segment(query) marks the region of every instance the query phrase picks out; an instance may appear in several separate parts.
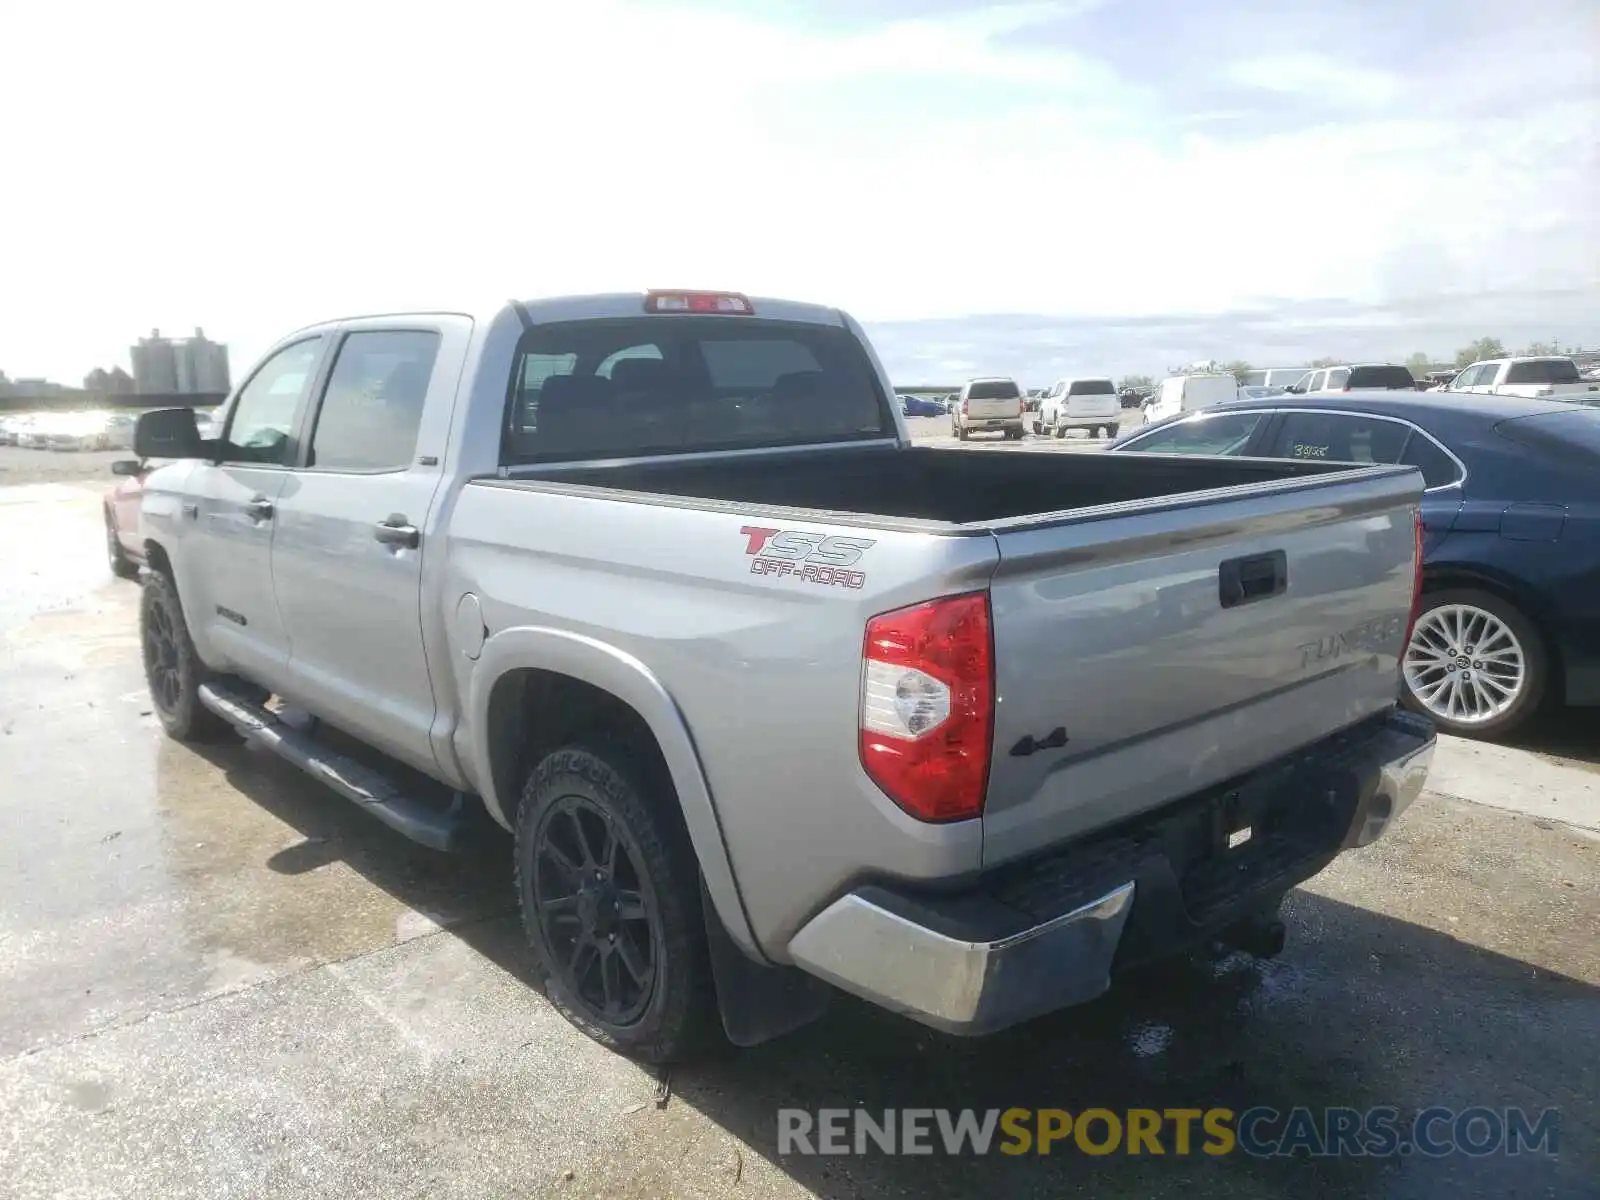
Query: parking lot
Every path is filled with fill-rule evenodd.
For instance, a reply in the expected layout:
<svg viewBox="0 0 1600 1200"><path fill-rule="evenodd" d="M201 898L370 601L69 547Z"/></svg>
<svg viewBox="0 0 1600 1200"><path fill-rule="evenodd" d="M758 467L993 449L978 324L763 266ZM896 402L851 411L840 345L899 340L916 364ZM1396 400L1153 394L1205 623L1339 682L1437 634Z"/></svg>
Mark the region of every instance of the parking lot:
<svg viewBox="0 0 1600 1200"><path fill-rule="evenodd" d="M146 699L136 631L137 586L107 574L98 507L113 455L0 451L0 829L0 1191L19 1198L245 1196L1006 1197L1412 1197L1596 1195L1600 1154L1600 713L1550 714L1512 747L1443 740L1425 796L1377 846L1346 856L1291 897L1287 950L1269 963L1242 958L1128 979L1100 1001L985 1040L955 1041L841 996L821 1023L762 1047L660 1075L609 1054L567 1025L529 984L507 868L509 841L490 830L462 855L442 857L400 838L277 759L228 744L196 752L163 738ZM1248 1107L1559 1108L1560 1155L1297 1159L1087 1156L1064 1146L1049 1157L780 1156L776 1145L779 1108ZM979 437L971 450L1095 452L1104 442L1030 438L1018 443ZM919 442L954 445L947 418L912 421Z"/></svg>

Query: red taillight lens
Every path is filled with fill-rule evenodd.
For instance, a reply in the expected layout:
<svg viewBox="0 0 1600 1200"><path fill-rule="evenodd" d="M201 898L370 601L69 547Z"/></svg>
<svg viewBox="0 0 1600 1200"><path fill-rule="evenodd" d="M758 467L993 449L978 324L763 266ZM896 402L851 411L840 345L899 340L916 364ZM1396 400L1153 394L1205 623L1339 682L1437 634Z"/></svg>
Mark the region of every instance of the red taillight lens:
<svg viewBox="0 0 1600 1200"><path fill-rule="evenodd" d="M860 758L869 777L904 810L922 821L939 822L974 818L982 812L991 751L994 701L993 660L989 598L985 591L943 599L875 616L868 623L864 642L860 718Z"/></svg>
<svg viewBox="0 0 1600 1200"><path fill-rule="evenodd" d="M1405 638L1401 652L1403 658L1410 643L1413 629L1419 616L1422 600L1424 537L1424 529L1420 509L1414 511L1414 553L1413 576L1413 598Z"/></svg>
<svg viewBox="0 0 1600 1200"><path fill-rule="evenodd" d="M965 416L969 414L969 401L964 399L961 403L961 407L962 415Z"/></svg>

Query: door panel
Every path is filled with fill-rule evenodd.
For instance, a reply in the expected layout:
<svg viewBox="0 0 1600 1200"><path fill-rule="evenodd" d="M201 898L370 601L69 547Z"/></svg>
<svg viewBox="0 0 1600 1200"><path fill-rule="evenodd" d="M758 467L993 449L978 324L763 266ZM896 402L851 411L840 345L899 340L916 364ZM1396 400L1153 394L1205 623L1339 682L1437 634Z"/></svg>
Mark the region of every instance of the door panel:
<svg viewBox="0 0 1600 1200"><path fill-rule="evenodd" d="M269 687L281 676L289 654L288 642L273 594L270 561L274 524L270 514L263 516L263 505L274 505L289 475L282 469L225 464L203 466L192 475L190 486L199 506L197 546L201 547L204 569L199 572L208 594L198 599L202 610L188 612L188 621L202 624L208 643L236 669Z"/></svg>
<svg viewBox="0 0 1600 1200"><path fill-rule="evenodd" d="M437 769L429 737L436 707L424 644L421 609L422 563L428 548L423 533L441 476L437 465L420 463L421 439L438 439L430 457L442 457L443 429L422 424L431 380L439 376L442 396L433 413L447 421L459 360L441 350L440 330L347 327L314 417L305 458L280 497L272 557L273 588L293 645L288 694L326 720L422 771Z"/></svg>
<svg viewBox="0 0 1600 1200"><path fill-rule="evenodd" d="M233 669L276 691L289 656L289 641L273 595L271 553L277 499L288 479L288 466L296 452L294 430L322 364L327 339L315 334L274 350L256 369L233 401L220 439L217 462L200 464L189 477L195 527L185 554L191 565L184 602L186 617L202 651L213 665Z"/></svg>

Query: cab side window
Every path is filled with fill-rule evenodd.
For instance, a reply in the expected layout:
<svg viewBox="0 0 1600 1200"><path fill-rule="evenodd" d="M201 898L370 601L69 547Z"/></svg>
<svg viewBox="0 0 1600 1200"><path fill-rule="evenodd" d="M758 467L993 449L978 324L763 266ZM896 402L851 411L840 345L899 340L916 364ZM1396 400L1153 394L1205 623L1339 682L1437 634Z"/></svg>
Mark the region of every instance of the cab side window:
<svg viewBox="0 0 1600 1200"><path fill-rule="evenodd" d="M414 457L423 408L440 341L438 332L421 330L369 330L349 333L341 343L319 410L312 438L309 466L326 470L375 472L404 470Z"/></svg>
<svg viewBox="0 0 1600 1200"><path fill-rule="evenodd" d="M309 389L321 357L323 340L320 334L282 348L262 364L240 392L228 420L219 457L224 462L279 466L290 466L294 455L293 434L296 417Z"/></svg>

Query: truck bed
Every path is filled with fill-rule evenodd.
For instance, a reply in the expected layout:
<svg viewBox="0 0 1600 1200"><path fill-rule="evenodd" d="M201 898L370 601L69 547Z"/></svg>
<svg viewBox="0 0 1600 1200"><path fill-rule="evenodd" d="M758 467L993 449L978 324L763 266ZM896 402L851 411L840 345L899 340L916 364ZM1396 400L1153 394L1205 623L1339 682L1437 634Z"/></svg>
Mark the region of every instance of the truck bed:
<svg viewBox="0 0 1600 1200"><path fill-rule="evenodd" d="M1200 457L1047 452L987 452L962 449L843 447L835 450L577 468L549 474L552 481L683 498L966 525L1010 521L1039 515L1322 474L1342 468L1325 463Z"/></svg>

